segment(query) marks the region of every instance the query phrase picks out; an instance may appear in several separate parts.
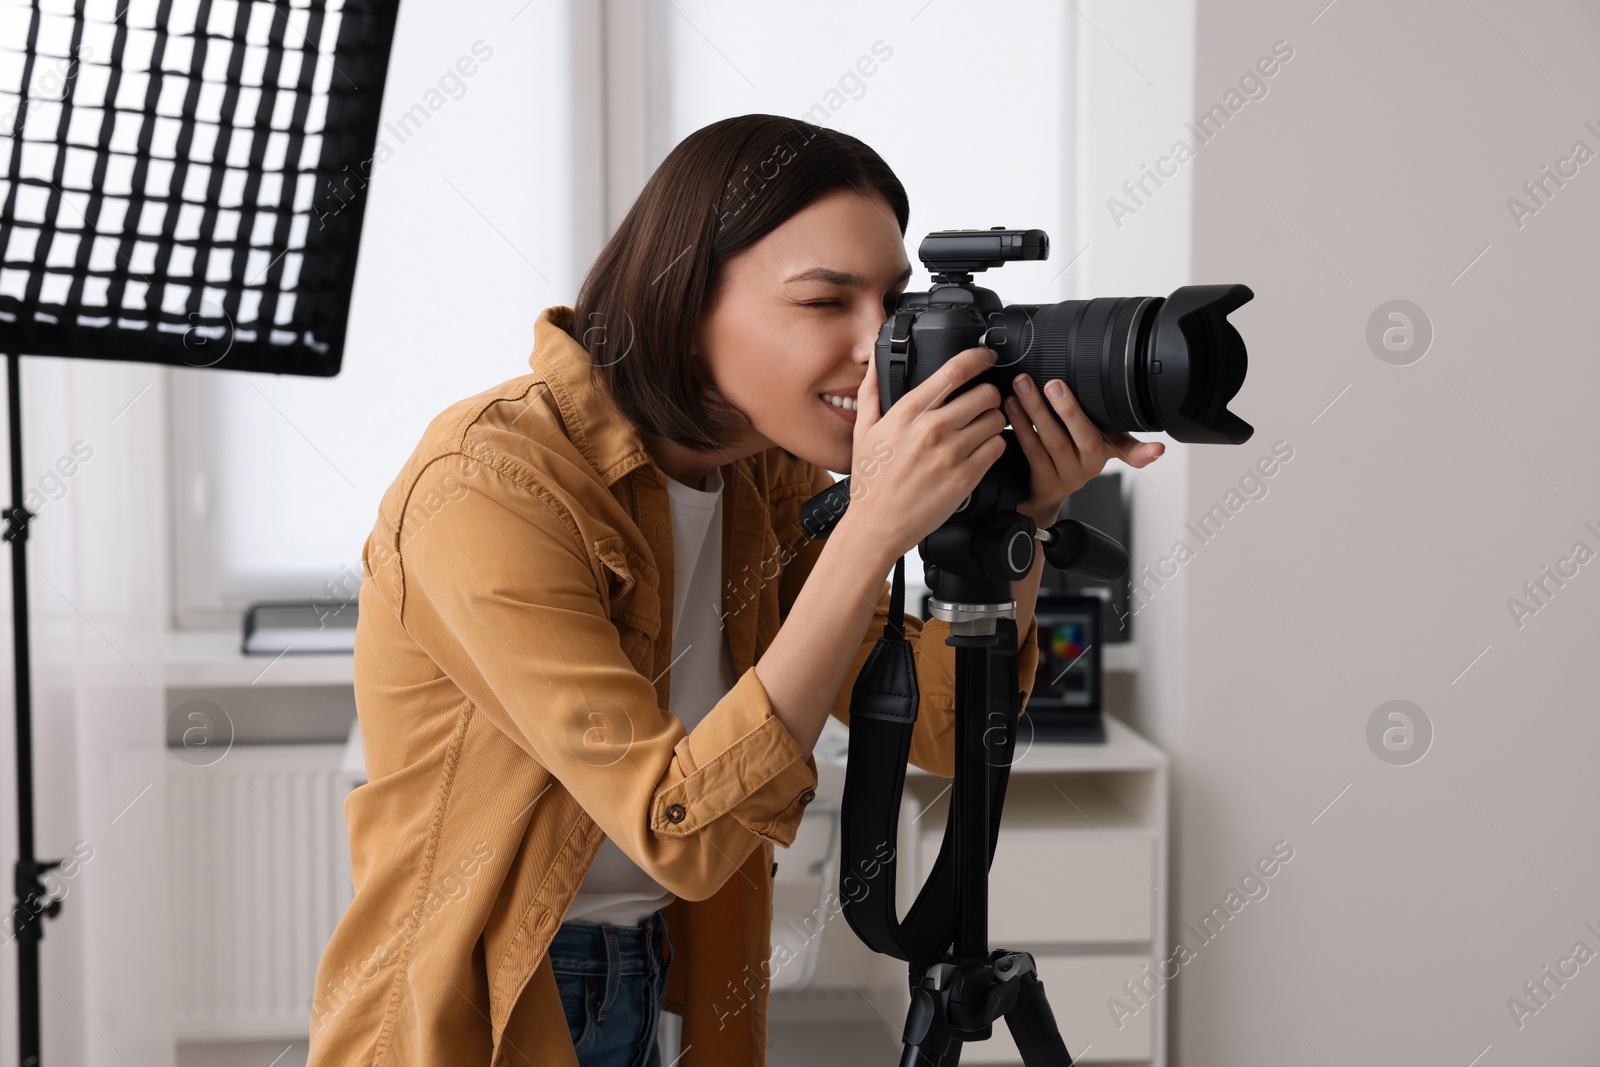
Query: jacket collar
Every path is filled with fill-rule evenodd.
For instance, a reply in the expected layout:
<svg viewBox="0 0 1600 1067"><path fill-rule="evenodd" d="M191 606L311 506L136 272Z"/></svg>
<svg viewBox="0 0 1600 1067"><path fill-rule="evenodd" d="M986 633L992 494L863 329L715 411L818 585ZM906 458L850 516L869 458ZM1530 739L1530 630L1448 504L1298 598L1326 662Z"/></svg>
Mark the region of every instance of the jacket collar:
<svg viewBox="0 0 1600 1067"><path fill-rule="evenodd" d="M653 463L640 435L604 389L597 387L591 378L589 352L568 332L574 309L558 304L542 311L535 323L535 347L529 358L529 367L547 383L560 409L570 437L608 487L636 467Z"/></svg>

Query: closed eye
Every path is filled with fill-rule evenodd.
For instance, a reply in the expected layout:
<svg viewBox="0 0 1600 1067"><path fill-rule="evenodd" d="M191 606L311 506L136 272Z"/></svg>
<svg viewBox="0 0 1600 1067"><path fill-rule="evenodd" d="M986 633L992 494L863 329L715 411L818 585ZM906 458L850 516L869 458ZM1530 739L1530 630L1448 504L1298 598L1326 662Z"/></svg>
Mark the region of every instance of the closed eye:
<svg viewBox="0 0 1600 1067"><path fill-rule="evenodd" d="M801 306L822 308L827 307L844 307L843 302L835 300L805 302ZM899 293L885 298L884 305L886 312L892 312L899 298Z"/></svg>

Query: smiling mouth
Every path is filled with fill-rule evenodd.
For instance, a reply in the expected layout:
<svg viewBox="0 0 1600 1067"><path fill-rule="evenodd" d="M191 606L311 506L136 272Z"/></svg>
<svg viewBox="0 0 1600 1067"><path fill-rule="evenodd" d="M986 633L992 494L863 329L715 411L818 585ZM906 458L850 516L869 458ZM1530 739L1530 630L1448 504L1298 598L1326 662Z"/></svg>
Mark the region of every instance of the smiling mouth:
<svg viewBox="0 0 1600 1067"><path fill-rule="evenodd" d="M845 410L854 411L858 410L858 403L856 398L825 394L817 394L829 406Z"/></svg>

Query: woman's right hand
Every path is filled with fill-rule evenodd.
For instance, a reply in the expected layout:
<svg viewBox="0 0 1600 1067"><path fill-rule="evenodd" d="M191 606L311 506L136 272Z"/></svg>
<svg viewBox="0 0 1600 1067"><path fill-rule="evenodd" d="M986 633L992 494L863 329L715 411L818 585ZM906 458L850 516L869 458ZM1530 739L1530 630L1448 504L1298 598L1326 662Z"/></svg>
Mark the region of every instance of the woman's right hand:
<svg viewBox="0 0 1600 1067"><path fill-rule="evenodd" d="M996 355L990 348L976 347L963 350L882 413L876 366L870 361L858 392L850 484L851 500L845 516L897 557L910 551L921 539L944 523L1005 451L1000 431L1008 424L998 387L985 382L945 402L951 393L995 363Z"/></svg>

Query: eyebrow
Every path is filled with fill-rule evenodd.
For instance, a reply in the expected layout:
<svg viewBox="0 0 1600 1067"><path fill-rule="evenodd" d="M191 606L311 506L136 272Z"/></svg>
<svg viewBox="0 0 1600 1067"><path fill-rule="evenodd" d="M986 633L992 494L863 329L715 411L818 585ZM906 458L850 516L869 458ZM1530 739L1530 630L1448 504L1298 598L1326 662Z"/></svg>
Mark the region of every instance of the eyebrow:
<svg viewBox="0 0 1600 1067"><path fill-rule="evenodd" d="M785 284L797 282L814 281L854 288L865 288L868 281L859 275L826 267L815 267L786 279ZM909 265L893 280L895 285L910 278L913 268Z"/></svg>

